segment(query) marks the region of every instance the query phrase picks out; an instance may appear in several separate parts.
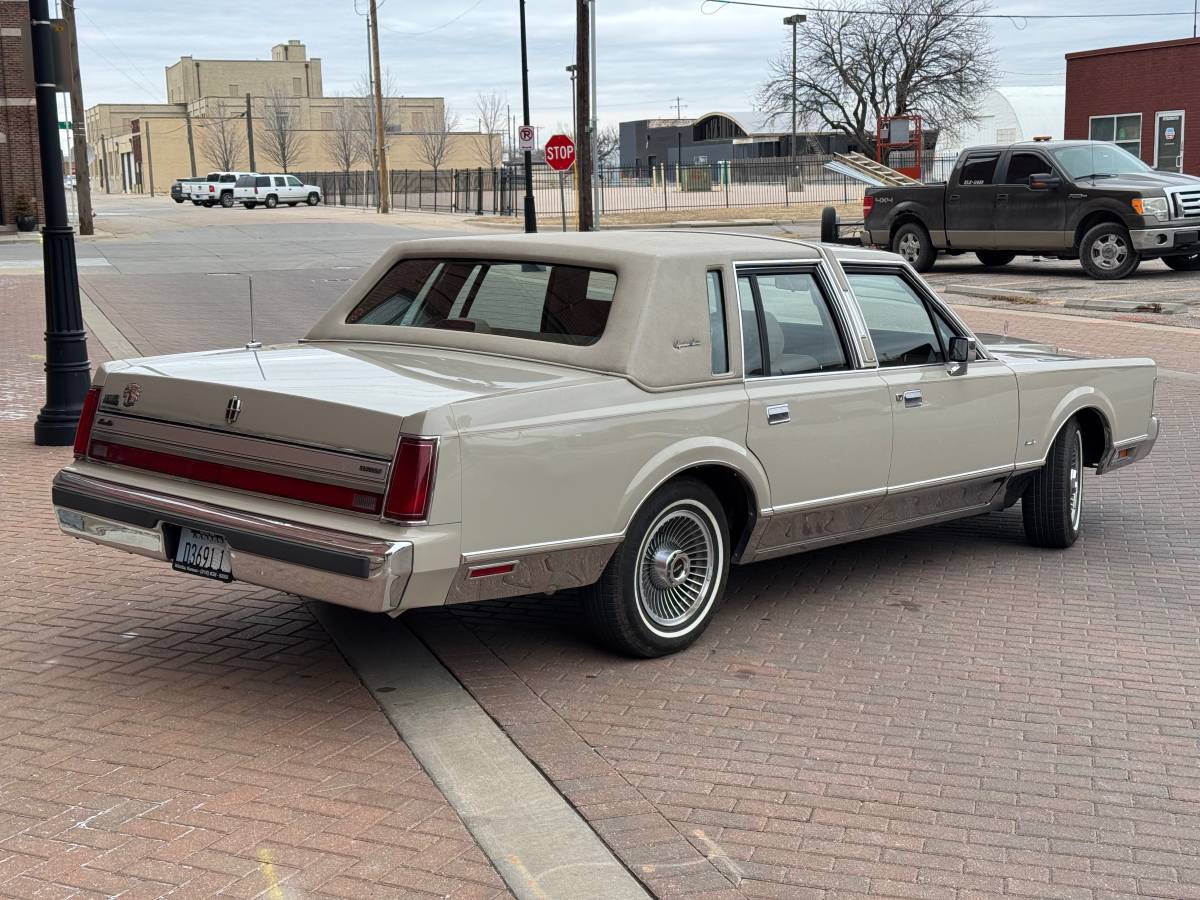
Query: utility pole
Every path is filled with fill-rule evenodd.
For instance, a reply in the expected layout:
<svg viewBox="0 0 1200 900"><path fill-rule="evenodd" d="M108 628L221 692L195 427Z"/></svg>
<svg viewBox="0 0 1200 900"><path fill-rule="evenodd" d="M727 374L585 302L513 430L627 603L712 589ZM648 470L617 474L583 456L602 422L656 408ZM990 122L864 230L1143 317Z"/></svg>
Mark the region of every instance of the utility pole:
<svg viewBox="0 0 1200 900"><path fill-rule="evenodd" d="M598 161L596 155L596 144L598 132L597 121L597 108L598 102L596 52L596 27L595 0L588 0L589 24L589 43L588 70L590 86L590 95L589 150L590 162L588 177L591 184L592 212L592 230L599 230L598 176Z"/></svg>
<svg viewBox="0 0 1200 900"><path fill-rule="evenodd" d="M676 119L678 120L682 118L681 111L684 105L682 103L682 98L678 96L674 99L674 104L676 107Z"/></svg>
<svg viewBox="0 0 1200 900"><path fill-rule="evenodd" d="M191 176L193 178L197 176L196 161L194 145L192 118L190 112L190 102L185 108L185 117ZM253 170L253 165L250 169Z"/></svg>
<svg viewBox="0 0 1200 900"><path fill-rule="evenodd" d="M249 169L252 173L257 171L255 159L254 137L253 130L253 117L251 99L251 95L248 91L245 96L245 102L246 106L245 111L249 165Z"/></svg>
<svg viewBox="0 0 1200 900"><path fill-rule="evenodd" d="M100 140L101 151L100 156L100 175L103 188L106 194L111 194L111 184L108 172L107 161L107 156L106 139L102 134Z"/></svg>
<svg viewBox="0 0 1200 900"><path fill-rule="evenodd" d="M525 0L519 0L520 51L521 55L523 107L523 122L526 127L530 126L530 111ZM526 233L535 233L537 229L536 214L533 191L532 154L531 150L525 150L524 156L525 193L524 202L524 229Z"/></svg>
<svg viewBox="0 0 1200 900"><path fill-rule="evenodd" d="M594 219L592 185L592 165L593 151L592 136L589 124L591 120L590 75L590 31L589 0L576 0L577 29L575 87L576 91L576 120L574 124L576 137L577 201L577 229L581 232L594 230Z"/></svg>
<svg viewBox="0 0 1200 900"><path fill-rule="evenodd" d="M374 84L376 147L378 166L378 184L379 212L385 214L389 212L390 189L389 189L385 149L381 70L378 33L377 0L369 0L369 25L371 37L371 50Z"/></svg>
<svg viewBox="0 0 1200 900"><path fill-rule="evenodd" d="M68 32L70 61L70 101L72 124L74 135L74 164L76 179L76 198L80 235L94 235L94 224L90 185L90 172L87 157L87 144L75 17L74 0L62 0L62 13Z"/></svg>
<svg viewBox="0 0 1200 900"><path fill-rule="evenodd" d="M806 21L806 15L796 14L783 19L783 24L791 26L792 48L791 75L791 142L790 153L793 164L793 174L798 180L799 172L797 154L797 26Z"/></svg>
<svg viewBox="0 0 1200 900"><path fill-rule="evenodd" d="M34 428L35 444L45 446L66 446L72 444L91 378L80 298L73 231L68 222L61 162L53 50L54 42L47 0L30 0L32 48L45 224L42 231L46 328L46 402L39 412Z"/></svg>

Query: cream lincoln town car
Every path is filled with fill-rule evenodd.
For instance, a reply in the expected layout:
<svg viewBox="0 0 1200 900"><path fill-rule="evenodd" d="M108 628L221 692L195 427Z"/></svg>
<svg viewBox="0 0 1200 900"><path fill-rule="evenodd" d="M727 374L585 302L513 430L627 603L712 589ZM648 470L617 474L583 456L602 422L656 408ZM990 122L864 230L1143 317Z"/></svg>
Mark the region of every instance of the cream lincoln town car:
<svg viewBox="0 0 1200 900"><path fill-rule="evenodd" d="M392 248L299 343L115 362L99 369L78 429L74 462L55 477L52 498L64 533L167 562L192 575L250 583L393 616L411 608L583 588L585 610L597 635L614 650L645 657L677 651L696 639L718 609L730 566L1022 504L1025 531L1032 545L1065 549L1080 535L1085 466L1107 473L1148 455L1159 431L1152 409L1157 368L1147 359L1082 359L1031 344L981 342L899 257L879 252L741 235L644 231L595 234L446 238L410 241Z"/></svg>

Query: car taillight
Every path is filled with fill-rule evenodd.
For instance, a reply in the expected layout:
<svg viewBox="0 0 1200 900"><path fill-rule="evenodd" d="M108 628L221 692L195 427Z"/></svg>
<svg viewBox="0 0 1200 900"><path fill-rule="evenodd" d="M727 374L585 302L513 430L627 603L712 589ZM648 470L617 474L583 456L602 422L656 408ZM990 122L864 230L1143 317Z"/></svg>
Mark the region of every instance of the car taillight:
<svg viewBox="0 0 1200 900"><path fill-rule="evenodd" d="M209 192L211 193L215 192L215 186L210 184L211 185L208 185Z"/></svg>
<svg viewBox="0 0 1200 900"><path fill-rule="evenodd" d="M865 195L863 201L863 213L864 219L869 215L874 205L874 197L869 195Z"/></svg>
<svg viewBox="0 0 1200 900"><path fill-rule="evenodd" d="M427 516L435 467L437 440L401 437L392 467L383 512L384 518L401 522L415 522L424 520Z"/></svg>
<svg viewBox="0 0 1200 900"><path fill-rule="evenodd" d="M102 391L101 387L91 387L86 395L77 427L74 443L74 455L76 459L86 457L91 432Z"/></svg>

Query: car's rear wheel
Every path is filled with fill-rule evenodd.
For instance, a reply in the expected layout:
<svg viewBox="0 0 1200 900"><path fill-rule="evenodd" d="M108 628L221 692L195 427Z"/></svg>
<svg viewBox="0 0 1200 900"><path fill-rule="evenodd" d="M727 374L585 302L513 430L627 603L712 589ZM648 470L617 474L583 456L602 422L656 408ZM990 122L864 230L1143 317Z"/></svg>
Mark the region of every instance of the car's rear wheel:
<svg viewBox="0 0 1200 900"><path fill-rule="evenodd" d="M208 200L204 200L201 205L206 208L210 208L214 206L214 201Z"/></svg>
<svg viewBox="0 0 1200 900"><path fill-rule="evenodd" d="M1072 419L1062 428L1052 444L1043 467L1035 476L1022 497L1022 510L1025 533L1029 542L1036 546L1062 549L1073 546L1081 531L1084 459L1082 433L1076 420Z"/></svg>
<svg viewBox="0 0 1200 900"><path fill-rule="evenodd" d="M928 271L933 268L937 252L926 229L918 223L910 222L899 227L894 234L890 248L892 252L901 256L920 273Z"/></svg>
<svg viewBox="0 0 1200 900"><path fill-rule="evenodd" d="M227 208L231 208L235 202L233 195L230 192L222 195L219 202L222 207Z"/></svg>
<svg viewBox="0 0 1200 900"><path fill-rule="evenodd" d="M243 201L242 204L246 209L252 209L256 207L256 203L252 201Z"/></svg>
<svg viewBox="0 0 1200 900"><path fill-rule="evenodd" d="M173 198L177 204L181 204L185 201L181 198Z"/></svg>
<svg viewBox="0 0 1200 900"><path fill-rule="evenodd" d="M665 486L652 496L634 516L622 544L618 547L599 581L584 591L585 613L598 639L613 650L632 656L648 658L676 652L692 644L709 624L723 596L729 569L729 528L723 508L714 493L701 482L684 477Z"/></svg>
<svg viewBox="0 0 1200 900"><path fill-rule="evenodd" d="M976 251L975 254L982 265L989 267L996 267L1006 265L1014 259L1017 254L1009 252L988 250Z"/></svg>
<svg viewBox="0 0 1200 900"><path fill-rule="evenodd" d="M320 202L320 198L318 193L314 192L310 192L307 197L307 204L310 206L315 206Z"/></svg>
<svg viewBox="0 0 1200 900"><path fill-rule="evenodd" d="M265 206L270 209L277 207L278 203L278 198L274 195L268 195L265 200Z"/></svg>
<svg viewBox="0 0 1200 900"><path fill-rule="evenodd" d="M1080 262L1087 274L1093 278L1103 280L1121 279L1133 273L1140 263L1140 258L1134 248L1128 231L1123 225L1115 222L1101 222L1087 231L1080 244Z"/></svg>
<svg viewBox="0 0 1200 900"><path fill-rule="evenodd" d="M290 207L296 207L299 201L288 201L286 205Z"/></svg>
<svg viewBox="0 0 1200 900"><path fill-rule="evenodd" d="M191 201L193 205L197 205L197 206L201 205L201 201L192 199L194 200Z"/></svg>
<svg viewBox="0 0 1200 900"><path fill-rule="evenodd" d="M1163 262L1172 269L1178 271L1200 271L1200 253L1189 255L1163 257Z"/></svg>

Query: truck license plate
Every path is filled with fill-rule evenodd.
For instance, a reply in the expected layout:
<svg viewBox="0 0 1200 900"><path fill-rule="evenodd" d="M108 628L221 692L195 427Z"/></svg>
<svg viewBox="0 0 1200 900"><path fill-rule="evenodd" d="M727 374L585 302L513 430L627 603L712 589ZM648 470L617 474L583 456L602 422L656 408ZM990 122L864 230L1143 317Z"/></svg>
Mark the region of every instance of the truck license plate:
<svg viewBox="0 0 1200 900"><path fill-rule="evenodd" d="M228 582L232 581L231 563L229 548L224 538L218 535L193 530L182 526L173 565L176 570Z"/></svg>

